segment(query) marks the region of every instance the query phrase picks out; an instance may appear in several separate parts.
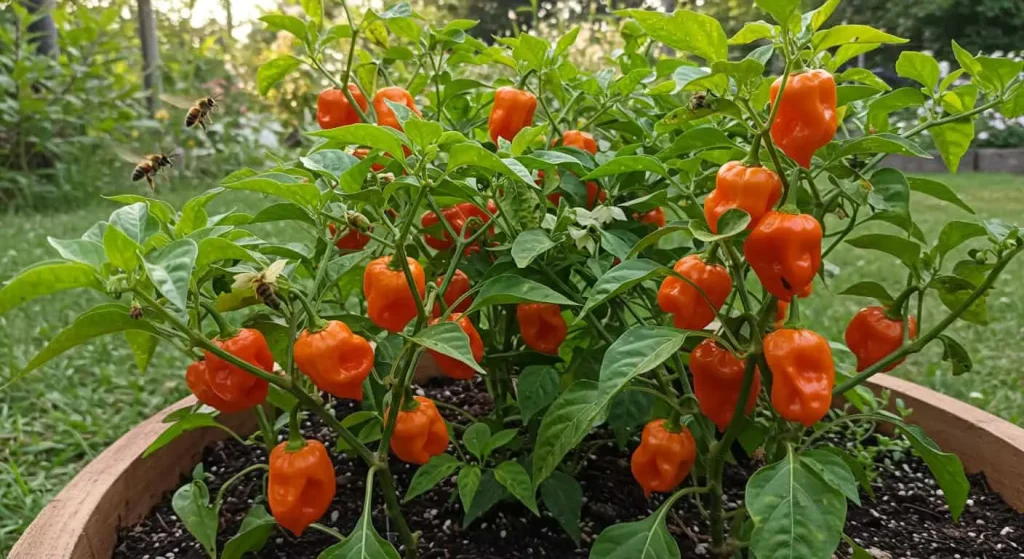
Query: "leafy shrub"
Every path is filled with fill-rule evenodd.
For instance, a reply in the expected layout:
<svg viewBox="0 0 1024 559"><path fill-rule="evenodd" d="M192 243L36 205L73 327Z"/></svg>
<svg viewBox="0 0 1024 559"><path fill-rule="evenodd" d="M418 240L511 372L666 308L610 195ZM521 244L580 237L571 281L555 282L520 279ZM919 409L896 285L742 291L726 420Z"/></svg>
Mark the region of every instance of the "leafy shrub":
<svg viewBox="0 0 1024 559"><path fill-rule="evenodd" d="M316 414L338 436L337 447L370 465L364 512L352 535L326 551L324 557L375 556L398 557L393 543L377 535L369 518L377 483L407 558L417 556L415 538L402 514L388 453L420 466L404 498L414 498L454 474L470 522L501 500L516 500L535 515L543 504L573 534L583 495L565 462L586 454L580 443L604 422L634 451L631 470L644 491L670 494L656 513L645 520L610 526L594 542L590 557L679 557L664 519L678 499L700 499L706 511L711 554L829 558L841 543L848 500L859 503L856 460L872 454L860 447L853 457L821 448L831 431L881 422L892 425L932 469L956 520L969 490L961 463L875 399L862 383L937 342L954 375L971 372L970 353L946 331L956 320L987 324L986 298L1002 271L1024 248L1019 229L979 218L946 184L878 167L885 154L928 156L914 140L927 133L953 170L974 138L976 116L990 109L1016 116L1024 103L1021 62L954 49L961 68L942 80L937 62L925 53L903 52L897 73L921 85L894 90L862 68L837 72L852 56L902 39L862 25L823 27L838 1L799 16L795 0L758 1L777 24L750 22L729 40L715 19L693 12L620 11L625 46L609 68L590 74L568 60L577 29L552 43L526 33L490 46L468 36L471 20L425 25L404 2L331 27L318 2L306 2L306 19L280 14L263 18L272 28L295 35L296 50L269 60L258 70L257 87L265 95L293 72L314 70L338 88L321 94L314 148L263 172L242 168L177 209L162 201L129 194L115 199L126 204L77 239L51 241L63 259L25 270L0 290L0 313L29 298L78 287L106 292L113 300L82 315L23 368L24 375L87 338L124 331L143 369L157 342L169 344L190 358L185 380L201 403L179 412L153 451L183 431L215 424L217 414L255 409L261 430L246 443L266 445L270 458L267 499L277 522L298 535L324 512L335 487L325 447L302 439L302 415ZM875 252L880 274L905 273L906 288L895 294L872 280L849 286L842 294L878 301L852 318L844 339L857 365L834 360L829 340L800 326L798 302L832 279L827 257L840 243ZM472 420L456 439L430 400L412 396L411 385L420 364L458 380L484 374L495 411ZM181 518L211 556L216 556L217 515L224 491L212 503L201 470L172 500ZM743 506L727 515L723 505L723 472L730 447L737 440L767 463L748 480ZM967 211L930 242L911 218L911 190ZM355 70L374 59L383 73L407 51L424 63L410 78L410 93ZM236 190L278 199L257 213L207 214L208 201ZM285 222L304 233L304 242L281 243L255 234L268 222ZM323 398L357 399L363 409L344 418L334 417ZM894 126L892 113L922 107L921 121ZM858 413L829 415L833 396L843 396ZM742 59L729 60L729 46L763 42ZM318 488L305 496L289 493L293 475ZM309 461L307 472L293 471L287 458L299 452ZM278 444L274 424L289 424L289 440ZM779 78L763 75L774 59L784 68ZM655 55L661 44L681 52L672 58ZM485 84L479 65L503 76ZM552 490L568 501L546 502ZM267 517L259 503L251 515Z"/></svg>

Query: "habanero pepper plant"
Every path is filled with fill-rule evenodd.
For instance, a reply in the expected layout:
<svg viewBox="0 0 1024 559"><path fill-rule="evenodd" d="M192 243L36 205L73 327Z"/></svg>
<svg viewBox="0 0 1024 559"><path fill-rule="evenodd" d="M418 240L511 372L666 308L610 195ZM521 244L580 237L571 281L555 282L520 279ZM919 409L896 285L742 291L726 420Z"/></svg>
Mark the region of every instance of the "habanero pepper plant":
<svg viewBox="0 0 1024 559"><path fill-rule="evenodd" d="M599 73L586 72L568 61L578 28L552 43L526 33L488 45L468 35L471 20L430 26L403 2L329 27L315 1L306 17L264 16L271 29L295 34L303 52L270 60L258 71L261 94L290 74L309 71L332 84L319 98L312 150L264 171L241 169L179 208L132 193L112 198L125 205L77 239L49 240L63 260L40 263L10 280L0 292L0 313L34 297L75 288L92 288L113 298L83 314L24 367L22 375L94 336L124 332L143 369L158 342L184 353L185 380L201 404L174 414L174 423L151 451L185 430L215 425L217 413L254 412L261 429L245 443L266 445L270 459L247 470L267 470L266 500L278 525L300 535L325 512L336 485L326 447L301 435L300 418L314 414L338 437L334 446L369 465L364 510L354 532L321 557L417 557L417 538L404 515L390 462L395 459L421 465L404 497L414 498L455 474L463 506L516 499L534 514L546 507L573 534L583 494L567 463L587 458L580 444L603 423L633 447L631 470L643 492L668 494L654 516L606 528L591 546L590 557L679 557L664 520L679 498L699 500L712 556L830 558L842 540L847 499L858 502L858 481L841 452L822 448L825 435L844 422L892 423L934 470L955 520L964 506L968 486L957 457L939 451L919 429L882 410L861 383L936 342L956 375L971 370L969 353L945 330L957 320L984 324L986 298L1005 266L1024 249L1019 228L980 219L947 185L883 167L886 154L930 157L914 140L928 133L953 172L974 134L974 116L992 109L1014 118L1024 112L1023 62L969 53L953 43L960 68L942 78L937 62L923 52L903 51L895 70L919 86L894 89L865 69L845 67L857 54L905 40L861 24L823 27L838 0L800 16L796 0L756 1L775 23L751 22L729 40L716 20L694 12L620 11L623 47ZM799 299L844 282L827 257L844 242L904 271L900 293L872 280L850 285L841 293L879 301L852 318L845 338L857 369L833 359L835 343L801 325ZM452 404L413 396L411 385L424 358L456 383L484 374L494 411L454 430L437 411ZM199 512L181 517L212 558L223 490L212 501L201 477L180 489L173 502ZM723 468L736 440L766 464L749 478L742 504L727 513L723 505ZM939 199L966 213L929 241L911 217L910 191ZM275 199L256 214L206 212L209 201L234 190ZM393 543L377 534L370 519L376 483L397 537ZM271 221L308 235L305 243L279 244L254 233ZM889 115L909 107L924 114L914 127L894 128ZM361 411L336 418L330 400L355 400ZM839 395L859 411L851 415L828 414ZM754 44L748 55L730 58L729 46ZM290 436L278 445L277 429L286 425ZM547 496L573 496L555 507Z"/></svg>

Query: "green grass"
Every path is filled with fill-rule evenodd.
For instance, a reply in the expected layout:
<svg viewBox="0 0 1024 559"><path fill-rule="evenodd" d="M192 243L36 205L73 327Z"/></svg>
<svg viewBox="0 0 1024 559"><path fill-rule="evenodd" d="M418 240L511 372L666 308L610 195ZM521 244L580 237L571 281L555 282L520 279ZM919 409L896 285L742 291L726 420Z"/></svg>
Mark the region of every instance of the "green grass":
<svg viewBox="0 0 1024 559"><path fill-rule="evenodd" d="M0 392L0 555L4 555L39 510L83 465L143 418L185 395L183 358L167 350L158 350L146 375L139 375L128 347L120 336L107 336L74 350ZM953 378L939 358L942 353L936 345L909 359L893 373L934 388L1019 423L1024 423L1024 394L1019 366L1014 360L1021 358L1019 334L1024 323L1024 296L1014 288L1024 272L1024 260L1012 264L989 297L990 327L957 324L952 331L972 354L976 368L972 374ZM73 292L30 302L0 318L0 380L8 377L79 313L103 299L99 294ZM117 207L111 202L98 202L92 206L61 214L3 216L0 220L0 282L34 262L56 257L45 237L74 238ZM1024 207L1024 177L966 174L947 180L985 219L998 218L1013 224ZM842 246L829 259L841 269L829 286L833 292L860 280L873 279L897 289L904 275L896 261L887 256ZM813 297L802 306L802 313L811 326L840 342L846 324L855 311L869 301L846 296L837 297L819 283ZM912 215L931 241L945 221L971 217L953 206L915 194L912 200ZM261 203L250 196L215 201L214 212ZM200 187L181 187L165 196L177 206ZM936 300L926 307L924 327L933 324L943 310Z"/></svg>

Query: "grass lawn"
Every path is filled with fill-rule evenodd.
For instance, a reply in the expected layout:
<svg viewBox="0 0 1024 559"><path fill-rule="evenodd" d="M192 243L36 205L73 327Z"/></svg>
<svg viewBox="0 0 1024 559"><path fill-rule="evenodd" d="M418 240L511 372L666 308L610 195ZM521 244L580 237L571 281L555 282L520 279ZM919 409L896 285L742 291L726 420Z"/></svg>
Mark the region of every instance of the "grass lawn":
<svg viewBox="0 0 1024 559"><path fill-rule="evenodd" d="M45 503L88 461L142 419L188 393L182 379L185 364L178 354L159 349L146 375L139 375L130 351L120 336L107 336L72 351L0 392L0 556L5 554ZM1024 425L1024 394L1020 369L1013 362L1022 356L1018 334L1024 321L1024 297L1012 287L1023 272L1024 260L1011 264L989 298L990 327L957 324L952 330L974 357L975 373L953 378L940 360L941 351L936 343L923 354L912 357L894 373L962 399ZM0 385L77 314L103 299L100 295L78 291L29 302L0 318ZM117 206L107 201L59 215L21 215L0 217L0 282L28 265L56 255L45 237L76 238L95 221L104 219ZM998 218L1013 224L1024 207L1024 176L965 174L948 181L985 219ZM830 284L832 292L864 279L876 280L897 290L905 273L891 257L842 246L829 257L841 272ZM840 341L848 319L868 300L835 296L819 283L813 297L801 307L808 322L834 340ZM969 215L950 205L914 194L912 215L931 241L947 219L970 219ZM213 209L253 205L251 197L217 200ZM925 330L943 313L941 305L936 300L926 307ZM165 195L176 207L196 189L182 187Z"/></svg>

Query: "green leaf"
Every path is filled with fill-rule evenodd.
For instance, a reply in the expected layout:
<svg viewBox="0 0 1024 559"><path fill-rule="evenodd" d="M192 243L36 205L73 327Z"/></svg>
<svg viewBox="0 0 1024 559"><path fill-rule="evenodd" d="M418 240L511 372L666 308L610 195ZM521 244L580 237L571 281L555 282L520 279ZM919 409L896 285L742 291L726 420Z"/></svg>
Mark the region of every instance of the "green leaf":
<svg viewBox="0 0 1024 559"><path fill-rule="evenodd" d="M613 398L609 406L607 422L620 446L625 447L628 443L629 437L635 433L638 427L645 425L651 418L655 403L651 394L627 390L619 393Z"/></svg>
<svg viewBox="0 0 1024 559"><path fill-rule="evenodd" d="M242 522L236 535L226 542L221 559L242 559L246 552L257 552L261 550L270 536L277 523L275 519L267 512L263 505L253 505L248 512Z"/></svg>
<svg viewBox="0 0 1024 559"><path fill-rule="evenodd" d="M827 483L833 488L838 490L844 494L848 500L859 506L860 502L857 481L847 465L840 457L821 449L805 451L801 455L801 459Z"/></svg>
<svg viewBox="0 0 1024 559"><path fill-rule="evenodd" d="M573 306L578 305L557 292L546 286L523 277L509 274L503 274L485 281L481 284L479 293L467 313L492 305L519 303L538 302Z"/></svg>
<svg viewBox="0 0 1024 559"><path fill-rule="evenodd" d="M620 294L646 281L663 277L671 274L670 269L656 262L645 259L634 259L625 261L612 268L596 281L584 306L577 317L577 323L589 312Z"/></svg>
<svg viewBox="0 0 1024 559"><path fill-rule="evenodd" d="M148 222L148 207L146 203L140 202L119 208L113 212L108 219L108 223L122 232L130 239L134 241L140 245L144 243L148 235L147 220Z"/></svg>
<svg viewBox="0 0 1024 559"><path fill-rule="evenodd" d="M651 11L637 9L617 10L616 15L634 18L652 39L659 41L672 48L695 54L710 62L728 59L728 46L726 34L717 20L710 16L687 10L677 10L670 15Z"/></svg>
<svg viewBox="0 0 1024 559"><path fill-rule="evenodd" d="M488 511L496 504L509 494L503 485L497 481L495 474L491 471L486 471L480 476L477 489L473 493L473 498L470 506L466 509L466 513L463 522L463 528L467 527L474 521ZM461 492L461 474L460 476L460 494Z"/></svg>
<svg viewBox="0 0 1024 559"><path fill-rule="evenodd" d="M942 360L950 363L952 367L952 375L957 376L973 371L973 362L968 352L958 341L947 335L944 334L937 337L943 345L943 349Z"/></svg>
<svg viewBox="0 0 1024 559"><path fill-rule="evenodd" d="M975 284L964 278L956 276L944 275L933 278L932 283L937 291L941 302L951 311L956 311L969 297L976 288ZM986 296L976 299L960 316L960 319L976 324L985 325L989 324L987 309Z"/></svg>
<svg viewBox="0 0 1024 559"><path fill-rule="evenodd" d="M419 119L414 118L406 122L404 128L405 133L413 143L422 148L428 147L437 141L441 137L444 132L443 126L436 122Z"/></svg>
<svg viewBox="0 0 1024 559"><path fill-rule="evenodd" d="M774 37L775 31L775 26L763 21L756 21L754 22L746 22L740 30L732 37L728 39L728 45L745 45L759 40L770 39Z"/></svg>
<svg viewBox="0 0 1024 559"><path fill-rule="evenodd" d="M838 25L822 31L818 31L814 35L812 41L815 53L820 52L840 45L857 44L901 44L909 41L865 25Z"/></svg>
<svg viewBox="0 0 1024 559"><path fill-rule="evenodd" d="M535 186L529 172L517 161L513 159L501 159L476 142L467 142L452 146L449 155L448 170L453 171L461 167L470 166L502 174L511 179L519 181L531 187Z"/></svg>
<svg viewBox="0 0 1024 559"><path fill-rule="evenodd" d="M659 160L653 157L645 155L628 155L614 158L595 169L580 179L586 181L608 176L641 171L651 172L661 176L668 176L668 171Z"/></svg>
<svg viewBox="0 0 1024 559"><path fill-rule="evenodd" d="M516 264L520 268L527 268L535 258L558 245L550 239L546 231L540 228L536 228L525 231L516 237L511 248L511 255Z"/></svg>
<svg viewBox="0 0 1024 559"><path fill-rule="evenodd" d="M936 248L940 257L944 256L952 250L970 239L987 236L987 230L980 223L953 220L946 223L940 231L936 245Z"/></svg>
<svg viewBox="0 0 1024 559"><path fill-rule="evenodd" d="M844 85L837 86L837 106L841 107L849 104L853 102L858 101L872 97L882 92L882 90L874 86L862 85Z"/></svg>
<svg viewBox="0 0 1024 559"><path fill-rule="evenodd" d="M67 290L81 288L90 288L101 292L104 288L91 265L69 262L51 262L38 265L23 271L0 288L0 315L23 303L35 298Z"/></svg>
<svg viewBox="0 0 1024 559"><path fill-rule="evenodd" d="M553 403L543 418L537 437L533 465L534 484L539 484L549 477L567 453L578 445L594 426L599 423L610 401L629 381L659 365L680 349L687 336L686 332L672 328L653 326L631 328L610 345L603 358L600 374L600 384L585 380L575 382Z"/></svg>
<svg viewBox="0 0 1024 559"><path fill-rule="evenodd" d="M116 267L127 272L135 270L139 264L139 254L143 248L120 229L113 227L107 227L104 232L103 237L103 245L106 258Z"/></svg>
<svg viewBox="0 0 1024 559"><path fill-rule="evenodd" d="M283 14L268 14L258 18L262 21L266 23L270 31L277 31L281 30L286 31L301 40L305 39L306 25L302 20L297 17Z"/></svg>
<svg viewBox="0 0 1024 559"><path fill-rule="evenodd" d="M750 215L741 209L733 208L726 211L719 219L717 223L718 233L712 233L708 227L706 222L699 220L690 220L690 228L693 237L706 243L710 243L732 237L741 233L745 230L751 219Z"/></svg>
<svg viewBox="0 0 1024 559"><path fill-rule="evenodd" d="M761 469L748 479L745 494L746 504L754 524L754 529L751 535L751 550L759 559L806 558L830 558L838 545L842 534L847 508L846 498L840 490L834 488L821 477L811 458L795 454L791 447L784 459Z"/></svg>
<svg viewBox="0 0 1024 559"><path fill-rule="evenodd" d="M124 204L132 204L140 202L145 203L148 209L148 213L156 218L163 223L169 223L175 215L174 207L165 201L132 194L121 194L123 195L104 196L106 199Z"/></svg>
<svg viewBox="0 0 1024 559"><path fill-rule="evenodd" d="M836 158L846 157L851 155L869 153L879 153L909 155L918 157L931 158L931 155L912 141L893 134L881 133L856 138L842 143L840 148L836 155Z"/></svg>
<svg viewBox="0 0 1024 559"><path fill-rule="evenodd" d="M87 264L96 269L100 269L106 258L103 245L99 242L83 239L76 239L62 240L51 237L47 237L48 243L66 260Z"/></svg>
<svg viewBox="0 0 1024 559"><path fill-rule="evenodd" d="M538 138L542 138L548 128L546 124L535 126L528 126L524 128L517 133L511 144L511 155L516 156L522 155Z"/></svg>
<svg viewBox="0 0 1024 559"><path fill-rule="evenodd" d="M456 322L442 322L430 326L414 336L408 338L409 341L457 360L469 366L478 372L485 372L476 361L473 356L468 335Z"/></svg>
<svg viewBox="0 0 1024 559"><path fill-rule="evenodd" d="M535 488L528 473L522 465L514 461L505 461L498 465L494 472L495 479L532 512L536 515L540 516L534 492Z"/></svg>
<svg viewBox="0 0 1024 559"><path fill-rule="evenodd" d="M680 551L674 537L668 531L665 520L674 500L669 499L659 507L655 513L640 521L616 524L603 530L595 541L589 555L590 559L680 559Z"/></svg>
<svg viewBox="0 0 1024 559"><path fill-rule="evenodd" d="M267 260L257 253L252 252L233 242L221 237L208 237L200 241L198 245L198 254L195 266L201 275L212 263L224 260L240 260L253 262L262 266Z"/></svg>
<svg viewBox="0 0 1024 559"><path fill-rule="evenodd" d="M975 59L981 67L982 71L979 78L983 87L988 91L994 93L1003 93L1016 78L1024 67L1024 61L1016 60L1009 58L980 56Z"/></svg>
<svg viewBox="0 0 1024 559"><path fill-rule="evenodd" d="M618 259L623 260L627 257L631 247L639 240L631 232L620 230L606 230L602 229L600 232L602 248L613 255Z"/></svg>
<svg viewBox="0 0 1024 559"><path fill-rule="evenodd" d="M908 177L909 186L912 191L919 192L934 198L954 205L973 215L975 212L969 205L960 198L952 188L945 184L932 179L920 177Z"/></svg>
<svg viewBox="0 0 1024 559"><path fill-rule="evenodd" d="M159 292L165 296L170 303L183 313L187 308L188 295L190 284L191 274L198 255L198 247L192 239L179 239L153 252L145 259L144 263L147 274Z"/></svg>
<svg viewBox="0 0 1024 559"><path fill-rule="evenodd" d="M897 257L909 268L913 268L917 263L920 257L921 246L914 241L898 236L886 234L865 234L853 239L849 239L845 242L855 247L883 252Z"/></svg>
<svg viewBox="0 0 1024 559"><path fill-rule="evenodd" d="M872 87L877 90L890 91L891 87L874 73L866 68L851 68L844 71L840 74L836 76L836 80L842 82L858 82Z"/></svg>
<svg viewBox="0 0 1024 559"><path fill-rule="evenodd" d="M554 57L559 57L574 45L580 31L580 26L576 25L567 33L558 40L554 50Z"/></svg>
<svg viewBox="0 0 1024 559"><path fill-rule="evenodd" d="M319 202L320 192L316 184L297 182L284 182L264 177L255 177L222 185L227 189L238 190L243 190L266 194L288 200L307 208L316 206Z"/></svg>
<svg viewBox="0 0 1024 559"><path fill-rule="evenodd" d="M958 457L954 454L943 452L933 440L917 425L910 425L897 421L890 421L895 424L911 443L914 453L924 460L942 490L954 521L958 520L965 506L970 489L970 485L965 475L962 463Z"/></svg>
<svg viewBox="0 0 1024 559"><path fill-rule="evenodd" d="M947 167L952 173L956 173L961 159L966 154L975 135L974 122L969 120L949 123L931 128L929 132Z"/></svg>
<svg viewBox="0 0 1024 559"><path fill-rule="evenodd" d="M841 0L828 0L819 7L803 16L808 22L808 26L811 31L817 31L828 19L833 13Z"/></svg>
<svg viewBox="0 0 1024 559"><path fill-rule="evenodd" d="M466 449L477 458L482 460L485 454L486 446L491 436L490 428L485 423L480 422L472 424L463 435L463 443Z"/></svg>
<svg viewBox="0 0 1024 559"><path fill-rule="evenodd" d="M459 496L464 510L468 511L473 501L473 499L479 487L481 479L481 469L475 465L469 465L462 468L459 474L457 482Z"/></svg>
<svg viewBox="0 0 1024 559"><path fill-rule="evenodd" d="M290 55L285 55L270 60L260 66L257 72L257 84L260 95L265 96L269 93L270 89L285 78L290 73L300 66L301 62L298 58Z"/></svg>
<svg viewBox="0 0 1024 559"><path fill-rule="evenodd" d="M543 410L558 397L560 387L558 373L551 366L532 365L525 368L519 375L517 385L517 400L521 413L523 425L527 425L535 414Z"/></svg>
<svg viewBox="0 0 1024 559"><path fill-rule="evenodd" d="M185 416L172 424L159 435L146 449L143 454L143 458L146 458L158 450L173 442L177 437L186 432L197 429L209 427L215 427L219 424L215 421L216 413L200 413L196 412Z"/></svg>
<svg viewBox="0 0 1024 559"><path fill-rule="evenodd" d="M359 164L360 160L354 156L341 150L333 149L326 149L311 153L307 156L301 157L299 159L303 166L309 170L332 179L339 180L344 173L351 168Z"/></svg>
<svg viewBox="0 0 1024 559"><path fill-rule="evenodd" d="M685 233L686 237L691 235L689 225L683 225L670 223L663 227L659 228L638 241L630 251L627 256L626 261L634 258L644 250L649 247L656 244L664 238L672 235Z"/></svg>
<svg viewBox="0 0 1024 559"><path fill-rule="evenodd" d="M324 9L322 0L301 0L301 4L304 12L309 19L311 23L315 24L318 28L322 27L324 16Z"/></svg>
<svg viewBox="0 0 1024 559"><path fill-rule="evenodd" d="M189 531L208 553L212 554L216 548L216 540L218 525L217 509L210 504L210 496L206 484L201 481L193 481L177 489L172 499L172 507L178 517Z"/></svg>
<svg viewBox="0 0 1024 559"><path fill-rule="evenodd" d="M144 374L148 368L150 362L160 339L145 332L129 330L125 332L125 337L132 351L135 362L140 373Z"/></svg>
<svg viewBox="0 0 1024 559"><path fill-rule="evenodd" d="M889 114L909 107L922 106L925 100L925 96L920 90L913 88L901 88L882 95L871 101L868 106L868 123L879 132L886 132L890 129Z"/></svg>
<svg viewBox="0 0 1024 559"><path fill-rule="evenodd" d="M431 489L454 472L463 464L448 454L441 454L432 457L429 461L418 468L409 484L403 503L407 502Z"/></svg>
<svg viewBox="0 0 1024 559"><path fill-rule="evenodd" d="M915 227L910 214L910 193L908 181L902 173L895 169L883 168L871 175L870 182L872 189L868 194L868 201L875 210L874 219L880 219L899 226L909 233L913 232Z"/></svg>
<svg viewBox="0 0 1024 559"><path fill-rule="evenodd" d="M388 127L381 127L373 124L363 123L357 123L341 127L313 132L308 135L329 139L333 143L345 145L367 146L374 149L382 151L404 163L405 157L401 139L398 132Z"/></svg>
<svg viewBox="0 0 1024 559"><path fill-rule="evenodd" d="M893 303L894 297L889 293L885 287L878 283L871 281L861 281L848 287L839 293L841 295L850 295L864 297L869 297L877 300L884 306L888 307Z"/></svg>
<svg viewBox="0 0 1024 559"><path fill-rule="evenodd" d="M554 471L550 477L541 484L540 489L541 496L545 507L559 523L568 535L579 545L581 541L582 535L580 524L583 494L582 488L575 478L560 471Z"/></svg>
<svg viewBox="0 0 1024 559"><path fill-rule="evenodd" d="M527 33L523 33L518 36L518 40L513 50L512 55L517 61L526 63L522 65L525 70L534 70L539 71L543 69L547 54L550 47L549 43L545 40Z"/></svg>
<svg viewBox="0 0 1024 559"><path fill-rule="evenodd" d="M789 24L791 17L796 14L800 6L800 0L755 0L754 3L762 10L770 14L776 22L785 27Z"/></svg>
<svg viewBox="0 0 1024 559"><path fill-rule="evenodd" d="M58 334L38 353L31 359L18 376L22 376L36 369L55 357L74 347L92 339L103 335L131 330L138 330L153 334L157 333L146 321L131 319L129 307L120 304L112 303L99 305L80 315L73 324L63 330Z"/></svg>
<svg viewBox="0 0 1024 559"><path fill-rule="evenodd" d="M973 76L977 76L982 73L982 67L975 57L958 44L955 40L951 41L954 56L963 69L969 74Z"/></svg>
<svg viewBox="0 0 1024 559"><path fill-rule="evenodd" d="M518 429L505 429L491 436L486 445L484 451L484 459L496 450L510 443L518 437Z"/></svg>
<svg viewBox="0 0 1024 559"><path fill-rule="evenodd" d="M913 79L924 86L931 91L937 87L940 77L941 71L937 61L931 56L922 52L910 51L902 51L896 63L895 68L898 75L905 78Z"/></svg>
<svg viewBox="0 0 1024 559"><path fill-rule="evenodd" d="M351 534L342 542L328 548L319 555L317 559L402 559L398 553L389 541L383 538L378 534L373 526L371 515L371 507L367 506L363 508L363 513Z"/></svg>

